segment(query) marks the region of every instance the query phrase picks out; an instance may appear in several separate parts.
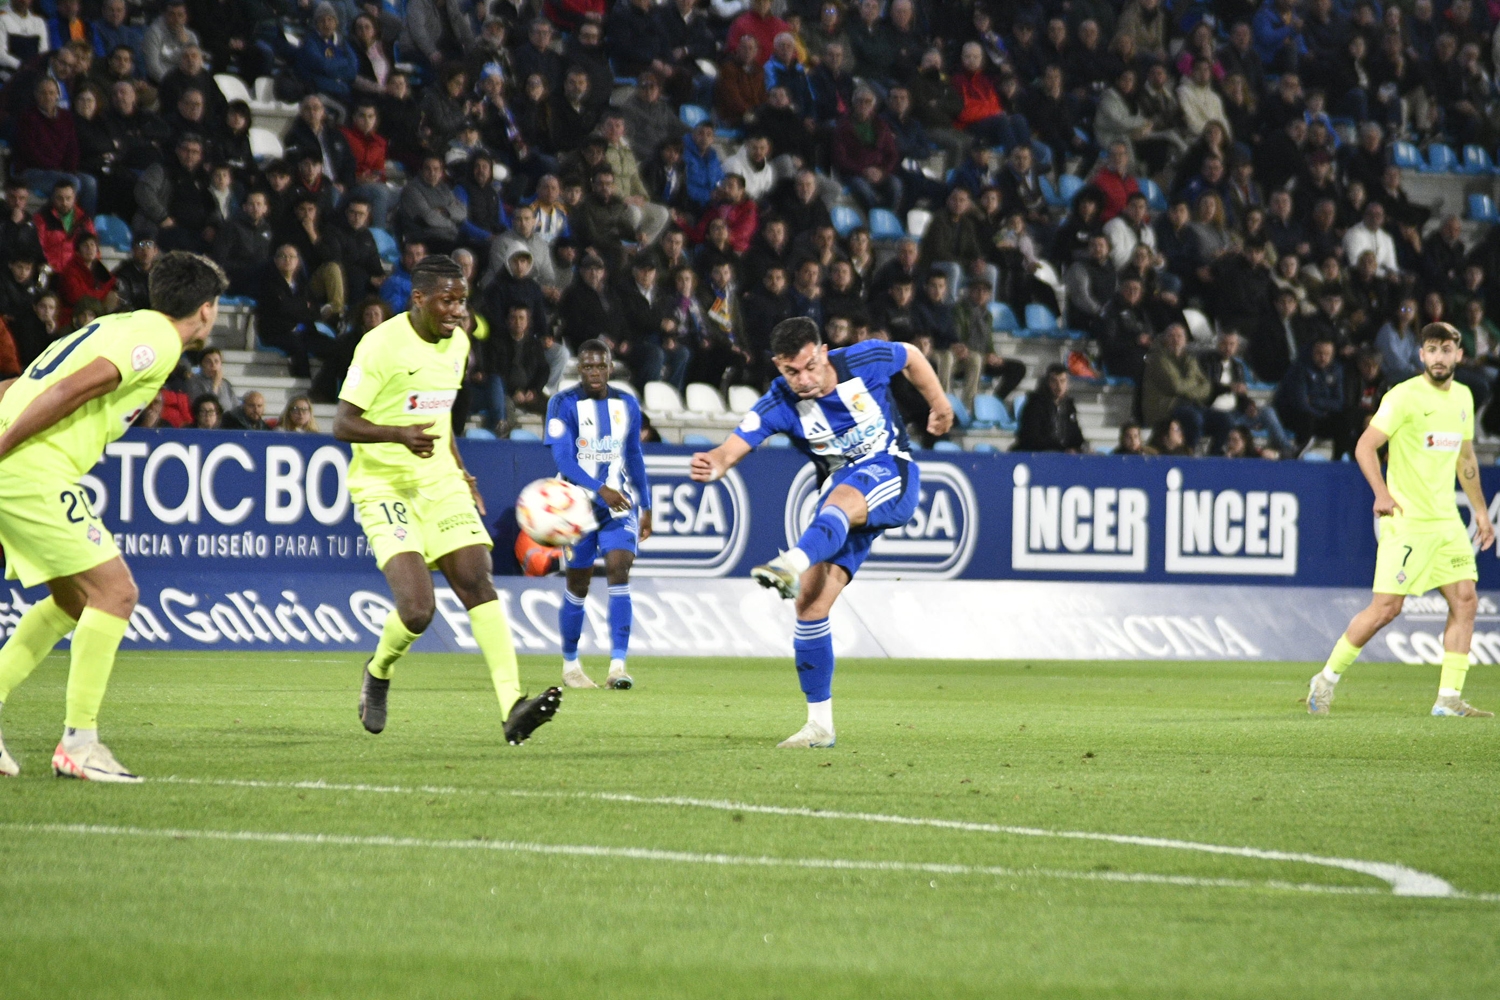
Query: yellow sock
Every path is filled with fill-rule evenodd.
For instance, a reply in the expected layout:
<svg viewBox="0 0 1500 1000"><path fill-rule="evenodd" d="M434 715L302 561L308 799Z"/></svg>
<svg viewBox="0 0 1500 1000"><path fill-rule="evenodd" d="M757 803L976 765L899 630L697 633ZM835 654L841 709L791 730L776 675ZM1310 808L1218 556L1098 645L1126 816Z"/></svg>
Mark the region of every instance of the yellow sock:
<svg viewBox="0 0 1500 1000"><path fill-rule="evenodd" d="M420 634L410 632L405 626L396 610L391 610L384 621L382 634L373 658L368 667L370 674L377 679L387 680L391 678L395 662L407 652Z"/></svg>
<svg viewBox="0 0 1500 1000"><path fill-rule="evenodd" d="M14 634L0 646L0 703L8 698L12 690L28 677L63 636L73 629L77 623L61 609L50 595L26 611L17 625Z"/></svg>
<svg viewBox="0 0 1500 1000"><path fill-rule="evenodd" d="M1325 664L1325 674L1340 675L1358 658L1362 648L1353 645L1348 639L1346 635L1341 635Z"/></svg>
<svg viewBox="0 0 1500 1000"><path fill-rule="evenodd" d="M1443 655L1440 678L1440 696L1457 696L1461 694L1469 667L1469 653L1445 651Z"/></svg>
<svg viewBox="0 0 1500 1000"><path fill-rule="evenodd" d="M66 693L66 726L74 729L97 730L97 717L114 664L118 647L129 624L126 620L87 606L79 619L73 635L70 670Z"/></svg>
<svg viewBox="0 0 1500 1000"><path fill-rule="evenodd" d="M482 651L490 670L502 713L508 712L521 695L517 659L509 625L500 603L498 599L469 609L472 632Z"/></svg>

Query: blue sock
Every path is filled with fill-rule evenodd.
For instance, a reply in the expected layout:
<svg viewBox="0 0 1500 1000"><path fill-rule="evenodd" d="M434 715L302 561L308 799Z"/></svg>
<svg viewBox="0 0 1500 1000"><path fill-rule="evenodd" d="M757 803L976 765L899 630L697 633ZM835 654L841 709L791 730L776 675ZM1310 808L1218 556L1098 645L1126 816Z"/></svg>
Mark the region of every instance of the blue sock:
<svg viewBox="0 0 1500 1000"><path fill-rule="evenodd" d="M800 537L796 547L807 557L809 566L831 559L844 545L850 529L849 517L839 507L825 506Z"/></svg>
<svg viewBox="0 0 1500 1000"><path fill-rule="evenodd" d="M559 628L561 635L561 645L564 659L568 661L576 661L578 657L578 648L585 615L585 599L565 590L563 604L559 611Z"/></svg>
<svg viewBox="0 0 1500 1000"><path fill-rule="evenodd" d="M609 595L608 610L611 634L611 659L624 661L627 655L633 616L633 607L631 598L630 585L626 584L610 585L608 589Z"/></svg>
<svg viewBox="0 0 1500 1000"><path fill-rule="evenodd" d="M799 682L809 703L825 702L831 698L831 684L835 667L835 661L830 621L827 617L812 621L797 620L794 632L794 653Z"/></svg>

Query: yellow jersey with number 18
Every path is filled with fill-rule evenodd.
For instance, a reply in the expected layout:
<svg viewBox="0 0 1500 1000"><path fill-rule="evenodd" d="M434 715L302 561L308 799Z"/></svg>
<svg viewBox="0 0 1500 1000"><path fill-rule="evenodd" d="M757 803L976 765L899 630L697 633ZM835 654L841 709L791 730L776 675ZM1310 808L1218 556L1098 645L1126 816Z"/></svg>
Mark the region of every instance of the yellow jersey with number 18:
<svg viewBox="0 0 1500 1000"><path fill-rule="evenodd" d="M1463 442L1473 439L1474 411L1471 390L1452 379L1446 391L1433 386L1423 374L1396 385L1385 396L1370 424L1389 438L1387 486L1401 508L1400 518L1407 522L1460 522L1455 495L1458 456Z"/></svg>
<svg viewBox="0 0 1500 1000"><path fill-rule="evenodd" d="M427 432L437 438L432 456L420 459L401 443L353 444L348 486L356 495L361 489L423 486L458 474L451 450L451 411L465 374L470 348L469 336L459 328L448 338L433 344L418 336L406 312L370 330L358 344L339 398L361 408L365 419L382 426L403 426L431 422Z"/></svg>
<svg viewBox="0 0 1500 1000"><path fill-rule="evenodd" d="M56 424L30 437L0 460L0 476L56 474L73 483L97 463L106 445L120 437L155 396L177 365L183 346L179 333L168 317L151 309L104 316L89 325L50 344L0 399L0 433L7 429L35 399L52 386L102 357L119 371L121 382L116 389L84 404Z"/></svg>

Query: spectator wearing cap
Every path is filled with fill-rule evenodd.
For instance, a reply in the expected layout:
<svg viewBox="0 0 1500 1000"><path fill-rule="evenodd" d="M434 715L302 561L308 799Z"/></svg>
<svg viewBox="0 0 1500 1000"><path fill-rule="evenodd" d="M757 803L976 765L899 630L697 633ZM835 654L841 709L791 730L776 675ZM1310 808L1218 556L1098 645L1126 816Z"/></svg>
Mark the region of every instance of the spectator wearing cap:
<svg viewBox="0 0 1500 1000"><path fill-rule="evenodd" d="M1027 395L1012 450L1019 452L1052 452L1079 453L1085 449L1086 442L1078 420L1076 405L1070 394L1070 378L1066 367L1058 362L1049 365L1040 384Z"/></svg>
<svg viewBox="0 0 1500 1000"><path fill-rule="evenodd" d="M122 311L150 308L149 275L160 255L155 240L146 235L138 234L133 239L131 255L116 267L113 273Z"/></svg>
<svg viewBox="0 0 1500 1000"><path fill-rule="evenodd" d="M312 31L304 37L302 43L296 50L293 66L297 75L311 90L335 100L348 100L359 69L359 61L347 40L339 31L339 18L334 5L325 0L316 6L312 19Z"/></svg>
<svg viewBox="0 0 1500 1000"><path fill-rule="evenodd" d="M458 239L460 225L467 219L466 209L447 181L442 160L436 155L424 156L418 177L408 179L396 207L395 216L397 224L408 239L415 239L438 252L452 248Z"/></svg>
<svg viewBox="0 0 1500 1000"><path fill-rule="evenodd" d="M144 33L141 46L146 74L153 83L159 84L178 63L184 47L199 45L199 36L188 26L188 14L185 0L167 0L160 13Z"/></svg>
<svg viewBox="0 0 1500 1000"><path fill-rule="evenodd" d="M408 34L415 53L435 70L448 61L460 59L475 47L476 39L468 8L458 0L410 0L406 7L406 22Z"/></svg>
<svg viewBox="0 0 1500 1000"><path fill-rule="evenodd" d="M719 64L714 90L714 110L719 119L729 126L737 128L743 125L747 116L767 100L764 72L759 54L759 44L754 35L746 33L739 36L736 47L728 50L731 54Z"/></svg>

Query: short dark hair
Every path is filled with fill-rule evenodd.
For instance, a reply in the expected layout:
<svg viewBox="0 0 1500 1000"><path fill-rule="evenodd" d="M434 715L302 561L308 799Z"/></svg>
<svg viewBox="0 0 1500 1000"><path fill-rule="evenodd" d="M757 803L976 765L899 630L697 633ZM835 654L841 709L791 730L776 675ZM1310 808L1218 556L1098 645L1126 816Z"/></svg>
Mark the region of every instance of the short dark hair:
<svg viewBox="0 0 1500 1000"><path fill-rule="evenodd" d="M228 288L229 280L223 269L217 263L205 256L183 251L173 251L163 255L152 268L149 278L149 295L151 308L173 319L183 319L193 315L202 306L217 299Z"/></svg>
<svg viewBox="0 0 1500 1000"><path fill-rule="evenodd" d="M1067 366L1059 362L1055 362L1048 365L1045 371L1044 378L1049 379L1060 374L1065 375L1069 374Z"/></svg>
<svg viewBox="0 0 1500 1000"><path fill-rule="evenodd" d="M1457 328L1447 322L1434 322L1424 326L1421 331L1421 342L1425 344L1428 340L1436 340L1446 342L1462 343L1461 335Z"/></svg>
<svg viewBox="0 0 1500 1000"><path fill-rule="evenodd" d="M435 290L442 281L453 280L462 281L464 277L460 265L448 255L429 255L414 265L411 271L412 288L426 293Z"/></svg>
<svg viewBox="0 0 1500 1000"><path fill-rule="evenodd" d="M212 404L222 415L223 409L222 404L218 397L212 393L202 393L195 398L192 403L191 410L195 415L200 407L207 404Z"/></svg>
<svg viewBox="0 0 1500 1000"><path fill-rule="evenodd" d="M587 353L600 353L608 357L612 358L612 352L607 343L599 339L591 339L582 343L577 350L577 356L580 357Z"/></svg>
<svg viewBox="0 0 1500 1000"><path fill-rule="evenodd" d="M65 189L77 189L77 185L71 178L61 178L55 182L51 190L55 194L58 190Z"/></svg>
<svg viewBox="0 0 1500 1000"><path fill-rule="evenodd" d="M770 339L771 353L773 357L796 357L807 345L819 345L822 341L818 325L810 318L798 316L789 318L778 323L772 330Z"/></svg>
<svg viewBox="0 0 1500 1000"><path fill-rule="evenodd" d="M203 359L211 355L222 357L222 352L220 348L211 346L202 351L199 357L199 364L201 365Z"/></svg>

